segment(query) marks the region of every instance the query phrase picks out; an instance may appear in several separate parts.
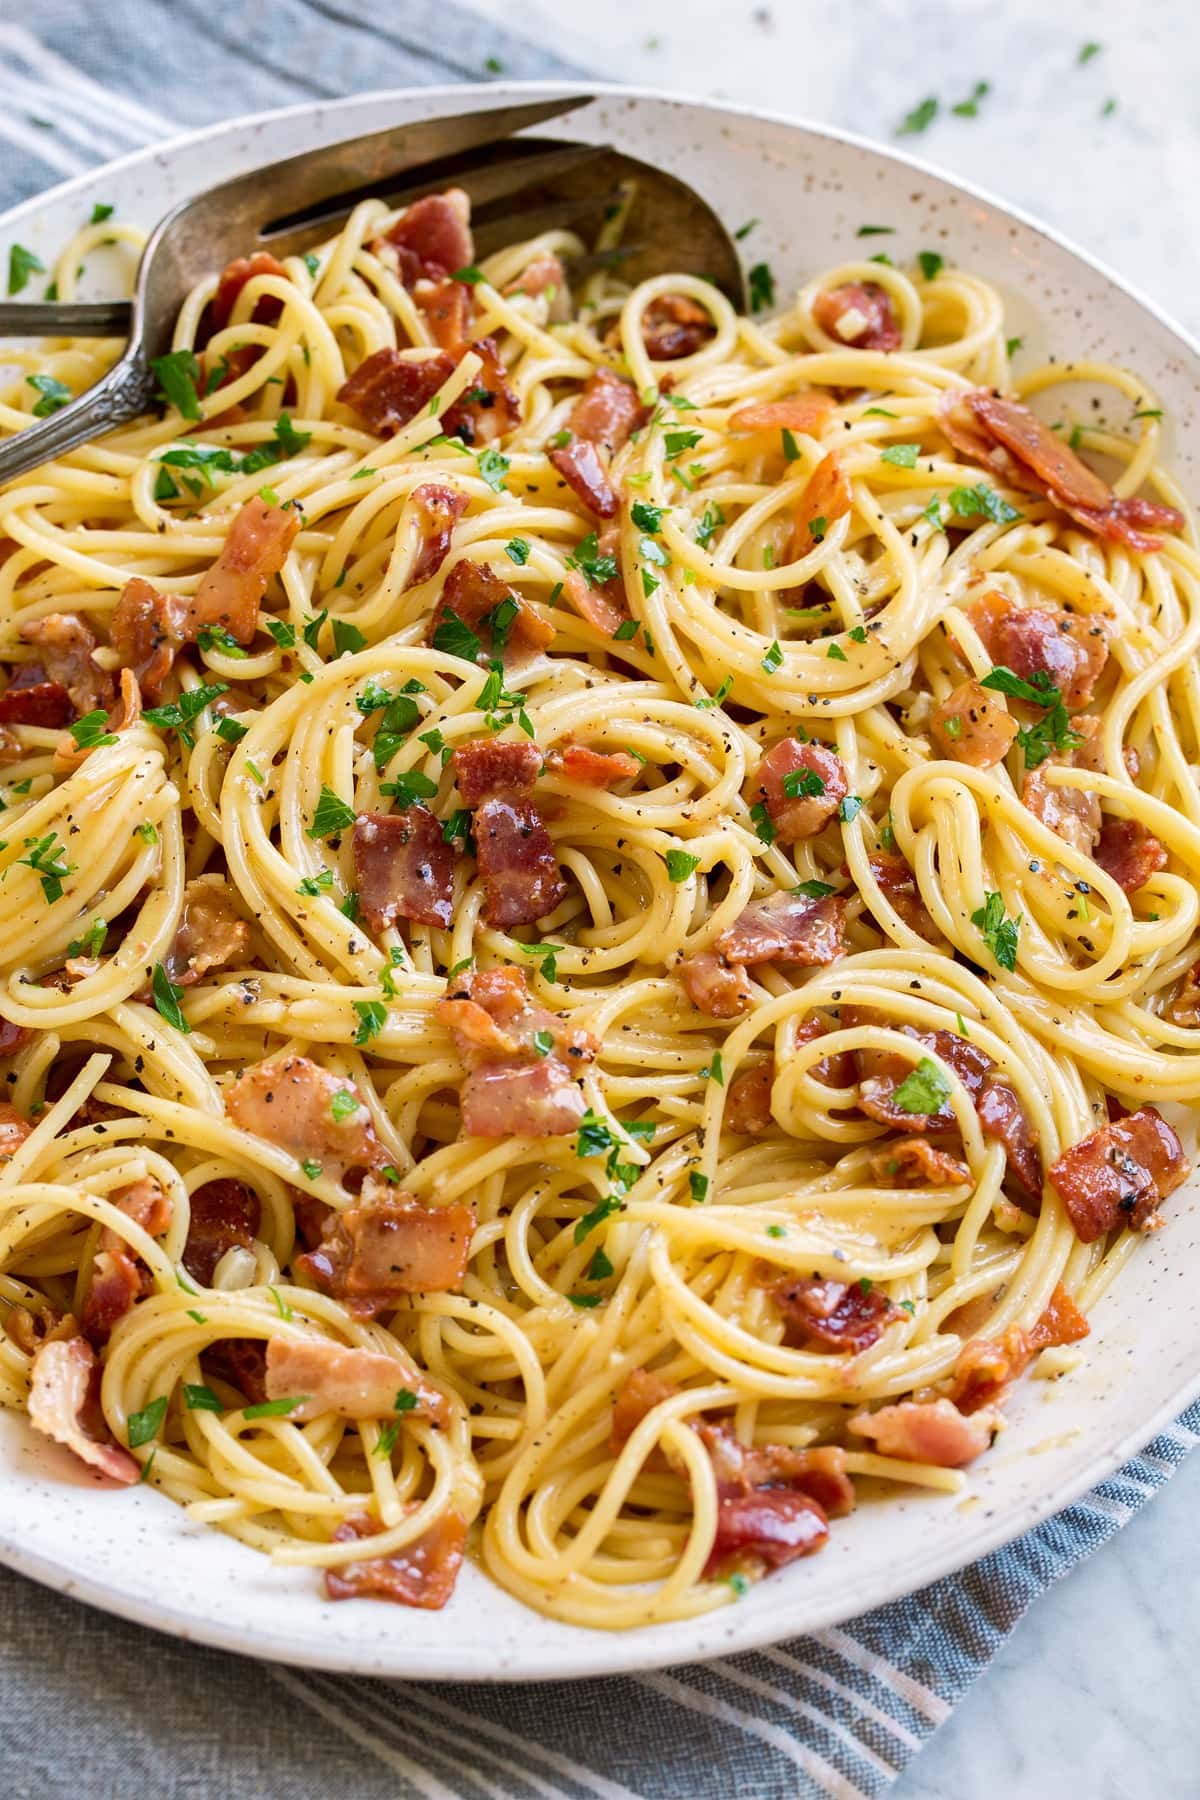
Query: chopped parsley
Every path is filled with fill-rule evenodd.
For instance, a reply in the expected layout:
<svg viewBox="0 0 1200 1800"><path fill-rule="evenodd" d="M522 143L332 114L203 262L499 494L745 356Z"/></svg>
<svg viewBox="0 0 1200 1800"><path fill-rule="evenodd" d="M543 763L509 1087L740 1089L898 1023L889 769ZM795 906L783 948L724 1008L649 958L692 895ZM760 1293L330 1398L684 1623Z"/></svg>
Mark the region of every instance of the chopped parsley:
<svg viewBox="0 0 1200 1800"><path fill-rule="evenodd" d="M1029 768L1036 768L1053 753L1063 753L1076 747L1082 740L1074 731L1060 692L1044 669L1036 671L1032 680L1028 682L1003 665L997 665L981 680L982 687L1045 709L1043 718L1030 727L1019 730L1017 739Z"/></svg>
<svg viewBox="0 0 1200 1800"><path fill-rule="evenodd" d="M979 102L990 92L990 85L987 81L981 80L974 84L971 94L964 100L953 105L951 110L954 115L967 118L974 118L978 116Z"/></svg>
<svg viewBox="0 0 1200 1800"><path fill-rule="evenodd" d="M938 1114L949 1097L950 1089L938 1065L928 1058L922 1058L895 1090L893 1100L902 1111L929 1116Z"/></svg>
<svg viewBox="0 0 1200 1800"><path fill-rule="evenodd" d="M380 793L397 798L402 808L410 806L419 800L431 798L437 793L437 782L420 771L413 770L400 773L392 780L381 784Z"/></svg>
<svg viewBox="0 0 1200 1800"><path fill-rule="evenodd" d="M932 281L940 272L944 266L944 259L939 253L930 251L920 251L917 256L923 277L926 281Z"/></svg>
<svg viewBox="0 0 1200 1800"><path fill-rule="evenodd" d="M368 1001L354 1001L353 1007L359 1021L354 1038L355 1046L364 1046L381 1033L387 1021L387 1008L382 1002Z"/></svg>
<svg viewBox="0 0 1200 1800"><path fill-rule="evenodd" d="M913 135L923 133L933 122L939 113L940 107L938 98L931 96L924 99L905 116L894 132L896 136Z"/></svg>
<svg viewBox="0 0 1200 1800"><path fill-rule="evenodd" d="M158 708L148 709L142 713L143 719L157 729L177 731L182 741L190 748L194 745L194 735L190 729L192 722L218 697L228 691L228 683L207 683L181 693L178 700Z"/></svg>
<svg viewBox="0 0 1200 1800"><path fill-rule="evenodd" d="M782 783L783 793L789 798L816 797L825 793L825 782L816 771L808 768L804 768L788 772L783 776Z"/></svg>
<svg viewBox="0 0 1200 1800"><path fill-rule="evenodd" d="M482 650L481 640L464 622L451 607L446 606L433 634L433 647L449 655L455 656L467 661L476 661Z"/></svg>
<svg viewBox="0 0 1200 1800"><path fill-rule="evenodd" d="M576 547L572 555L567 558L568 567L576 569L583 574L589 586L598 587L618 575L618 564L613 556L599 554L597 531L591 531Z"/></svg>
<svg viewBox="0 0 1200 1800"><path fill-rule="evenodd" d="M178 1003L184 991L182 987L174 986L165 967L161 962L154 966L152 981L152 991L155 1008L166 1022L185 1035L190 1033L190 1027Z"/></svg>
<svg viewBox="0 0 1200 1800"><path fill-rule="evenodd" d="M87 749L114 744L118 741L117 735L107 730L108 712L101 710L95 710L85 715L70 725L68 729L79 749Z"/></svg>
<svg viewBox="0 0 1200 1800"><path fill-rule="evenodd" d="M31 852L28 856L17 859L18 863L30 867L39 877L46 902L51 905L62 896L64 878L75 872L75 867L66 860L65 845L59 843L57 832L53 831L40 838L31 837L24 840L25 846Z"/></svg>
<svg viewBox="0 0 1200 1800"><path fill-rule="evenodd" d="M674 848L667 851L665 859L669 880L677 885L687 879L699 865L701 858Z"/></svg>
<svg viewBox="0 0 1200 1800"><path fill-rule="evenodd" d="M697 1171L689 1171L689 1186L691 1198L700 1203L706 1199L709 1187L709 1179Z"/></svg>
<svg viewBox="0 0 1200 1800"><path fill-rule="evenodd" d="M351 622L343 618L334 618L332 625L335 659L347 654L355 654L366 646L367 640L362 631Z"/></svg>
<svg viewBox="0 0 1200 1800"><path fill-rule="evenodd" d="M582 1243L590 1233L609 1217L620 1210L622 1203L621 1195L612 1193L602 1199L598 1204L576 1221L574 1229L574 1240L576 1244ZM590 1155L600 1153L595 1150L577 1151L577 1154ZM606 1141L611 1140L606 1130Z"/></svg>
<svg viewBox="0 0 1200 1800"><path fill-rule="evenodd" d="M286 1417L307 1400L309 1396L295 1396L268 1400L247 1406L243 1410L243 1416L247 1421L262 1418Z"/></svg>
<svg viewBox="0 0 1200 1800"><path fill-rule="evenodd" d="M657 533L660 529L667 508L655 506L636 500L631 507L631 518L634 525L641 531L652 534Z"/></svg>
<svg viewBox="0 0 1200 1800"><path fill-rule="evenodd" d="M200 376L200 365L191 350L181 349L151 360L151 367L159 383L159 398L175 408L183 418L197 422L202 416L197 387Z"/></svg>
<svg viewBox="0 0 1200 1800"><path fill-rule="evenodd" d="M774 640L761 660L761 667L765 673L769 675L775 673L783 663L783 652L778 640Z"/></svg>
<svg viewBox="0 0 1200 1800"><path fill-rule="evenodd" d="M52 376L44 374L36 374L26 378L28 384L38 391L41 397L33 407L33 415L38 418L49 416L67 404L73 397L72 390L63 383Z"/></svg>
<svg viewBox="0 0 1200 1800"><path fill-rule="evenodd" d="M850 823L857 817L863 806L863 801L861 797L856 795L848 795L840 803L838 816L843 823Z"/></svg>
<svg viewBox="0 0 1200 1800"><path fill-rule="evenodd" d="M982 516L995 523L1010 523L1023 517L1022 513L1008 503L989 485L982 482L971 487L959 487L952 490L948 498L951 509L959 517Z"/></svg>
<svg viewBox="0 0 1200 1800"><path fill-rule="evenodd" d="M755 313L773 305L775 300L775 278L769 265L765 262L759 262L751 267L748 273L749 294L751 309Z"/></svg>
<svg viewBox="0 0 1200 1800"><path fill-rule="evenodd" d="M481 478L496 492L504 490L506 477L510 467L510 461L493 447L490 446L479 452L476 458L477 470Z"/></svg>
<svg viewBox="0 0 1200 1800"><path fill-rule="evenodd" d="M678 458L684 451L694 448L700 443L702 434L698 430L688 429L666 429L664 433L664 443L667 459Z"/></svg>
<svg viewBox="0 0 1200 1800"><path fill-rule="evenodd" d="M1015 970L1021 917L1014 919L1006 915L1003 898L1000 893L990 891L985 893L985 905L971 914L971 921L980 931L996 962L1010 972Z"/></svg>
<svg viewBox="0 0 1200 1800"><path fill-rule="evenodd" d="M710 1063L699 1071L701 1078L710 1079L719 1086L724 1087L723 1059L721 1052L715 1052Z"/></svg>
<svg viewBox="0 0 1200 1800"><path fill-rule="evenodd" d="M908 469L915 468L919 448L917 444L903 443L889 446L881 452L881 460L891 465Z"/></svg>
<svg viewBox="0 0 1200 1800"><path fill-rule="evenodd" d="M215 1412L223 1411L222 1403L212 1389L205 1385L184 1383L182 1388L185 1404L188 1409Z"/></svg>
<svg viewBox="0 0 1200 1800"><path fill-rule="evenodd" d="M1077 63L1081 66L1085 65L1101 52L1103 47L1098 41L1088 41L1081 46L1077 57Z"/></svg>
<svg viewBox="0 0 1200 1800"><path fill-rule="evenodd" d="M45 266L32 251L19 244L14 244L11 248L9 258L7 291L10 296L22 292L27 285L32 274L45 272Z"/></svg>
<svg viewBox="0 0 1200 1800"><path fill-rule="evenodd" d="M142 1446L157 1436L164 1420L168 1404L168 1397L164 1395L155 1399L145 1408L129 1415L127 1428L129 1448L134 1449Z"/></svg>
<svg viewBox="0 0 1200 1800"><path fill-rule="evenodd" d="M330 788L322 786L312 825L307 834L310 839L325 839L354 825L356 816L354 809L345 802Z"/></svg>

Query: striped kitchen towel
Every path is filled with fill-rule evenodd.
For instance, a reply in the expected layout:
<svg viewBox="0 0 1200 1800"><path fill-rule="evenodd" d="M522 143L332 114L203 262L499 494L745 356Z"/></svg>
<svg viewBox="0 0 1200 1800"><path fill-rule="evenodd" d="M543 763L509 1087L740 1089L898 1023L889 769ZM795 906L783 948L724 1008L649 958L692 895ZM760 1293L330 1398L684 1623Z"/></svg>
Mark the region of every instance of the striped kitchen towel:
<svg viewBox="0 0 1200 1800"><path fill-rule="evenodd" d="M0 1570L0 1740L8 1800L149 1793L161 1800L204 1800L213 1795L309 1800L339 1792L361 1800L556 1800L715 1800L733 1794L756 1800L881 1794L951 1710L1033 1600L1119 1529L1200 1441L1200 1405L1088 1498L967 1571L849 1623L768 1650L642 1675L587 1682L496 1687L386 1682L294 1671L151 1635ZM491 69L524 78L571 73L547 54L442 0L401 0L373 9L335 0L103 0L36 0L25 25L0 22L0 208L98 162L226 115L372 88L484 76Z"/></svg>

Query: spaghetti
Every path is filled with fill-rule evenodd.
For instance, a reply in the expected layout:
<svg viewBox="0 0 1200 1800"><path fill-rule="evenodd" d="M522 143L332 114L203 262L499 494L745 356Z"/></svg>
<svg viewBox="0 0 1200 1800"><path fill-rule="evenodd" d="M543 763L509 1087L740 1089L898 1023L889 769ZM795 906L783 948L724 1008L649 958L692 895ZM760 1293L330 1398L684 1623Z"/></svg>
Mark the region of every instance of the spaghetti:
<svg viewBox="0 0 1200 1800"><path fill-rule="evenodd" d="M567 286L576 239L556 232L473 264L466 210L454 193L395 214L368 202L314 255L236 263L186 297L155 415L0 491L3 645L0 996L8 1103L0 1120L0 1398L116 1481L146 1480L198 1518L346 1593L442 1605L469 1533L490 1576L545 1614L610 1629L700 1613L821 1542L862 1483L952 1489L1004 1422L998 1405L1032 1357L1051 1375L1187 1164L1156 1103L1199 1098L1200 560L1158 453L1159 412L1140 380L1091 362L1012 375L998 293L928 255L916 271L856 261L822 274L765 323L690 276ZM13 352L0 410L6 432L98 378L118 347L73 341ZM1069 383L1099 384L1112 423L1041 425L1023 402ZM100 236L138 237L106 222L65 247L58 292Z"/></svg>

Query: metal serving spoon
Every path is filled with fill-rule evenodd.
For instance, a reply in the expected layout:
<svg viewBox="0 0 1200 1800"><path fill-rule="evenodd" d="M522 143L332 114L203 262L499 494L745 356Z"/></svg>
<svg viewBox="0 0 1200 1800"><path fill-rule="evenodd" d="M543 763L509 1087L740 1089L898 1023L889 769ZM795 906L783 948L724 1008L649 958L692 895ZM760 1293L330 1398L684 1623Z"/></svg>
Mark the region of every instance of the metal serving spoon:
<svg viewBox="0 0 1200 1800"><path fill-rule="evenodd" d="M124 355L103 378L70 403L0 444L0 483L21 475L148 411L158 388L151 361L169 351L179 306L192 285L233 258L266 249L281 259L322 243L361 200L375 194L398 206L453 184L464 188L472 200L472 226L478 252L485 255L514 241L552 228L598 224L633 191L622 248L575 261L575 274L618 260L632 281L679 269L711 279L741 311L746 297L738 249L712 209L688 183L608 147L513 135L589 103L589 96L571 96L398 126L283 160L216 186L173 209L156 227L144 249L131 302L0 304L0 336L129 336Z"/></svg>

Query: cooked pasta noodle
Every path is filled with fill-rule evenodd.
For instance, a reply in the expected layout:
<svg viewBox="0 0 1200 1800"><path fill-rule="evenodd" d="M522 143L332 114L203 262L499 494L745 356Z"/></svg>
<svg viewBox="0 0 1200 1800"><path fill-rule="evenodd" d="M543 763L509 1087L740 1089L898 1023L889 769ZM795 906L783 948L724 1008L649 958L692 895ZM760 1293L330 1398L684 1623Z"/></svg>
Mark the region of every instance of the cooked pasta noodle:
<svg viewBox="0 0 1200 1800"><path fill-rule="evenodd" d="M181 305L163 410L0 490L2 652L15 684L71 688L73 727L3 707L0 987L10 1118L0 1190L0 1400L25 1406L33 1363L83 1328L100 1351L104 1431L164 1496L278 1561L351 1576L365 1554L415 1568L440 1521L461 1519L491 1577L547 1615L610 1629L702 1613L811 1542L738 1529L729 1505L802 1493L807 1525L829 1510L801 1452L836 1446L838 1477L956 1490L967 1456L857 1426L906 1398L989 1436L1003 1421L964 1380L964 1343L1005 1355L989 1406L1036 1347L1049 1308L1086 1314L1139 1240L1112 1217L1081 1233L1068 1186L1040 1176L1106 1125L1108 1095L1130 1107L1200 1098L1188 975L1200 952L1200 567L1190 527L1141 538L1129 496L1184 506L1159 460L1159 411L1139 378L1092 362L1012 372L998 292L965 270L849 261L813 279L772 318L745 317L696 277L562 286L578 241L555 231L455 274L470 333L450 348L374 201L315 254L198 287ZM440 1004L488 971L517 968L551 1021L533 1050L557 1066L553 1030L589 1033L576 1119L545 1134L468 1135L459 1107L472 1050ZM293 529L248 636L220 626L177 634L166 669L117 716L118 598L138 578L165 604L189 605L254 497ZM533 807L561 873L560 896L535 922L498 923L451 754L485 740L541 753ZM472 1213L465 1274L367 1307L300 1257L383 1194ZM981 390L1053 398L1067 436L1072 382L1102 391L1105 420L1075 427L1071 445L1103 459L1118 498L1097 524L1071 515L1063 482L994 433L972 459L950 409ZM449 921L365 920L353 820L428 803L455 854ZM300 1057L317 1066L377 1147L355 1172L225 1108L237 1082ZM263 1343L345 1346L393 1359L398 1401L371 1416L261 1396ZM620 507L605 524L551 454L580 439L571 411L598 368L632 382L642 417L600 467ZM996 652L989 630L1032 609L1105 632L1085 731L1050 652L1041 681ZM539 641L491 669L481 623L447 640L446 583L461 562L489 568L521 600ZM120 347L73 340L11 351L0 426L16 432L39 401L95 381ZM748 911L772 894L839 909L834 959L732 953ZM409 370L441 346L450 368L419 408L384 425L338 395L356 367L399 345ZM952 694L999 665L1014 679L982 689L1007 737L991 762L957 754ZM103 705L81 701L39 621L71 616L91 630ZM215 1191L243 1210L198 1277L193 1199ZM1100 821L1151 852L1134 887L1105 851ZM124 1305L96 1324L97 1268L134 1270ZM215 907L181 961L180 920L205 875ZM109 223L66 245L55 274L62 298ZM787 827L789 805L836 795L826 768L841 766L842 788L809 832ZM429 483L450 497L443 557L429 557ZM614 1434L613 1406L649 1370L656 1381ZM702 1010L705 979L737 982L736 1000ZM790 770L764 787L767 752L788 741ZM613 761L580 780L574 746ZM1013 1177L1021 1147L1037 1168L1031 1194ZM859 1105L877 1072L883 1108ZM501 376L471 346L492 339Z"/></svg>

